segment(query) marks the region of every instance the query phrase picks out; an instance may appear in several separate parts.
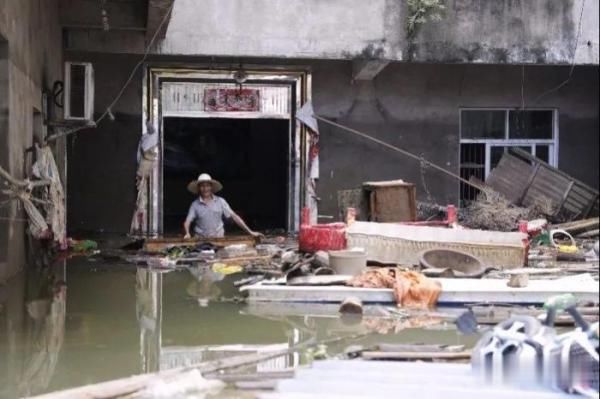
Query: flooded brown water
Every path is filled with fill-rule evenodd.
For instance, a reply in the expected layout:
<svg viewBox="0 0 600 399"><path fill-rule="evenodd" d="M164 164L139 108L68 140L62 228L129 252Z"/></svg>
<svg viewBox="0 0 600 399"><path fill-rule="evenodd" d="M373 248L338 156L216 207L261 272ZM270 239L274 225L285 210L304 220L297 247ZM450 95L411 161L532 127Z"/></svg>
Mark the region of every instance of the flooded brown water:
<svg viewBox="0 0 600 399"><path fill-rule="evenodd" d="M359 340L350 342L342 341L326 348L328 357L338 355L350 344L367 346L382 342L401 343L473 344L473 338L462 337L450 326L439 325L423 328L412 328L404 324L366 317L359 323L343 321L338 316L336 307L317 305L250 305L215 300L218 296L227 295L232 288L232 281L224 280L214 284L198 271L181 270L161 273L118 262L94 261L83 257L59 262L48 268L30 268L0 288L0 398L11 398L42 393L154 371L227 356L286 348L311 338L320 340L360 333L369 334ZM280 370L311 361L308 353L294 353L258 364L253 371Z"/></svg>

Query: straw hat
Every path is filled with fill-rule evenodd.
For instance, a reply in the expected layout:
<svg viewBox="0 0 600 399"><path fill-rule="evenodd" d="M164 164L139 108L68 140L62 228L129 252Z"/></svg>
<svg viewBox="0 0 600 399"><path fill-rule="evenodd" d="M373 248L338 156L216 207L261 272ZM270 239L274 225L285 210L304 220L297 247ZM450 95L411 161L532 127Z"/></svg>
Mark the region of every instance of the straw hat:
<svg viewBox="0 0 600 399"><path fill-rule="evenodd" d="M198 185L201 183L211 183L213 188L213 193L221 191L223 187L219 181L212 179L210 175L205 173L199 175L198 179L190 182L187 186L188 191L194 194L198 194Z"/></svg>

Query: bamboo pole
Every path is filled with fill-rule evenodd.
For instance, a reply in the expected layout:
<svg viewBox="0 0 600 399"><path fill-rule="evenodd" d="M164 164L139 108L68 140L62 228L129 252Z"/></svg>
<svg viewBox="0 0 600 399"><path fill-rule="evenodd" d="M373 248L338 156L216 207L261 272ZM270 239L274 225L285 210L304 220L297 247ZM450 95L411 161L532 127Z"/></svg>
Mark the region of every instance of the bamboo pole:
<svg viewBox="0 0 600 399"><path fill-rule="evenodd" d="M287 355L294 352L316 346L320 344L329 344L345 340L355 340L369 335L362 333L339 337L319 342L312 338L304 342L282 350L263 353L240 355L201 363L160 372L138 375L111 381L74 388L57 392L40 395L30 399L79 399L83 398L106 399L126 397L140 392L156 379L161 379L167 382L188 371L197 370L203 374L208 373L215 373L221 370L236 368Z"/></svg>
<svg viewBox="0 0 600 399"><path fill-rule="evenodd" d="M0 166L0 177L4 178L8 182L12 185L19 188L46 186L51 184L51 180L37 180L35 181L19 180L13 177L13 176Z"/></svg>

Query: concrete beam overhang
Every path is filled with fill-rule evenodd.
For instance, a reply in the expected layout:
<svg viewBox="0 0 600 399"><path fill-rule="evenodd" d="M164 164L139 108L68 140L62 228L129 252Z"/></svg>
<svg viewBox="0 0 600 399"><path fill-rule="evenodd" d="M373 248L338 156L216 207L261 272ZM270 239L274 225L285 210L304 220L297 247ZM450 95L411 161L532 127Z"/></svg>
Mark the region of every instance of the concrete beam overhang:
<svg viewBox="0 0 600 399"><path fill-rule="evenodd" d="M104 4L99 0L60 0L59 4L60 18L61 25L65 28L70 29L85 29L94 30L103 29L102 18L103 8L107 14L109 30L146 30L147 9L145 0L131 0L123 1L107 0Z"/></svg>
<svg viewBox="0 0 600 399"><path fill-rule="evenodd" d="M157 33L156 39L164 39L171 16L167 14L171 9L175 0L148 0L147 24L146 29L146 41L150 41L155 34ZM165 17L169 19L161 26L162 21Z"/></svg>
<svg viewBox="0 0 600 399"><path fill-rule="evenodd" d="M372 80L391 62L387 60L356 60L352 62L353 71L352 74L352 81L363 80Z"/></svg>

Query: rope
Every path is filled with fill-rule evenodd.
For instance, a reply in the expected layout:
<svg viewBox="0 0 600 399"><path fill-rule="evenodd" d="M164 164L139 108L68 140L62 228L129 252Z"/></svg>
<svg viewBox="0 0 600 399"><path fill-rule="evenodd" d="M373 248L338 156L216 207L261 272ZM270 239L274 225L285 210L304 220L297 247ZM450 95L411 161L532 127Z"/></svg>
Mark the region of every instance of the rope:
<svg viewBox="0 0 600 399"><path fill-rule="evenodd" d="M464 183L470 186L480 190L484 188L478 184L472 182L427 160L422 157L390 144L354 129L340 124L323 117L314 114L313 117L325 123L339 128L371 141L393 150L413 159L421 163L439 171Z"/></svg>

